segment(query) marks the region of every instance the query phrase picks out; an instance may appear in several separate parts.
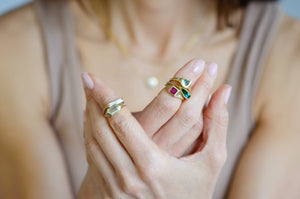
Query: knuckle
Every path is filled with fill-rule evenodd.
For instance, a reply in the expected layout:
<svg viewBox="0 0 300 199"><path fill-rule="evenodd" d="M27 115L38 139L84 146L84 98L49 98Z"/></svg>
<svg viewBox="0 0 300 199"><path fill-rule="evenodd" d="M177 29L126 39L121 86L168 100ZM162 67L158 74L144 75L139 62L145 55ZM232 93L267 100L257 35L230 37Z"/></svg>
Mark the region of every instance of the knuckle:
<svg viewBox="0 0 300 199"><path fill-rule="evenodd" d="M198 119L199 119L199 117L196 111L192 110L193 109L189 109L184 111L180 113L179 114L179 119L182 125L186 126L190 126L196 124Z"/></svg>
<svg viewBox="0 0 300 199"><path fill-rule="evenodd" d="M122 116L121 117L121 113L120 113L118 118L116 117L111 119L111 123L116 133L117 131L118 135L123 137L127 135L126 132L130 132L132 128L133 129L134 128L132 123Z"/></svg>
<svg viewBox="0 0 300 199"><path fill-rule="evenodd" d="M97 144L95 139L94 138L90 138L90 139L85 140L85 145L87 150L92 151L95 149L96 145Z"/></svg>
<svg viewBox="0 0 300 199"><path fill-rule="evenodd" d="M163 161L154 160L153 161L145 166L141 169L142 177L145 181L146 183L151 184L155 183L155 182L159 181L159 180L163 175L163 170L164 166L162 162Z"/></svg>
<svg viewBox="0 0 300 199"><path fill-rule="evenodd" d="M158 98L157 100L157 104L156 104L158 112L161 115L165 115L167 113L174 113L176 112L178 108L178 104L177 101L173 100L169 100L161 99Z"/></svg>
<svg viewBox="0 0 300 199"><path fill-rule="evenodd" d="M125 179L127 180L123 183L122 188L122 190L127 194L135 196L138 196L141 191L139 184L134 180L130 179Z"/></svg>
<svg viewBox="0 0 300 199"><path fill-rule="evenodd" d="M208 78L203 77L201 80L200 85L201 90L205 91L203 92L206 93L208 94L210 90L212 85L212 81Z"/></svg>
<svg viewBox="0 0 300 199"><path fill-rule="evenodd" d="M150 166L146 168L145 168L142 175L143 175L143 179L144 179L146 183L151 184L158 180L159 178L160 180L160 171L158 169L150 168Z"/></svg>
<svg viewBox="0 0 300 199"><path fill-rule="evenodd" d="M94 135L98 140L102 140L104 138L105 134L103 129L99 127L95 127Z"/></svg>
<svg viewBox="0 0 300 199"><path fill-rule="evenodd" d="M223 127L227 126L227 125L229 121L229 116L227 111L225 112L219 112L212 110L208 111L205 114L206 119L210 120L208 121L212 121L218 126Z"/></svg>
<svg viewBox="0 0 300 199"><path fill-rule="evenodd" d="M203 121L202 120L198 120L194 125L193 127L193 131L198 134L200 134L202 132L203 128Z"/></svg>

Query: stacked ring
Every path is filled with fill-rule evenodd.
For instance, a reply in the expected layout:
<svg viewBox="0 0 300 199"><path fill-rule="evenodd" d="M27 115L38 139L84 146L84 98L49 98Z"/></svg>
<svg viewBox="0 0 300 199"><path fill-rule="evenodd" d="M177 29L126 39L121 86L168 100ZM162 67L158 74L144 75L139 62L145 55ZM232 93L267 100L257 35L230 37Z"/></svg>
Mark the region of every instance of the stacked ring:
<svg viewBox="0 0 300 199"><path fill-rule="evenodd" d="M190 80L182 78L173 78L169 80L170 82L175 81L173 82L178 82L181 86L182 87L189 90L190 92L191 88L191 84L192 82Z"/></svg>
<svg viewBox="0 0 300 199"><path fill-rule="evenodd" d="M180 93L180 88L177 86L169 82L164 86L166 86L166 90L169 91L167 92L173 96L182 100L184 99L181 92Z"/></svg>
<svg viewBox="0 0 300 199"><path fill-rule="evenodd" d="M173 78L169 80L170 81L166 83L166 89L168 93L172 95L172 96L180 99L183 100L189 99L191 95L190 93L191 91L191 81L187 79L181 78Z"/></svg>
<svg viewBox="0 0 300 199"><path fill-rule="evenodd" d="M123 99L121 98L118 99L113 101L106 105L104 109L104 113L105 117L110 117L114 115L115 113L119 112L122 108L126 106L126 105Z"/></svg>

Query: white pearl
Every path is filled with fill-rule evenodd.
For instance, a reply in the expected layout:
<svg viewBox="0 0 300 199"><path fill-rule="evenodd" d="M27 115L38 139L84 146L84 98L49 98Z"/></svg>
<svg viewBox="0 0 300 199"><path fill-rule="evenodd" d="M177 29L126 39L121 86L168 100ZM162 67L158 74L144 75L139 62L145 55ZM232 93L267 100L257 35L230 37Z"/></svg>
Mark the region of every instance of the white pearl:
<svg viewBox="0 0 300 199"><path fill-rule="evenodd" d="M147 80L147 86L150 88L155 88L158 84L159 83L158 78L157 78L153 76L151 78L150 76Z"/></svg>

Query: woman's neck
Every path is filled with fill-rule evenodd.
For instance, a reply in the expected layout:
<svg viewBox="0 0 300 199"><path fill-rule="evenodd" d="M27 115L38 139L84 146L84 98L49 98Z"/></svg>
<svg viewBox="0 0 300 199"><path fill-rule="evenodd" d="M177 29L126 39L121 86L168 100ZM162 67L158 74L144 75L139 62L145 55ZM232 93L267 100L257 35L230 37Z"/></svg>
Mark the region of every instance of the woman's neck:
<svg viewBox="0 0 300 199"><path fill-rule="evenodd" d="M214 30L216 21L214 17L207 18L207 16L216 16L212 14L214 8L211 0L162 0L158 1L142 0L101 0L102 9L106 11L103 17L109 25L110 29L119 41L129 49L142 56L149 57L160 60L167 60L175 56L190 37L198 31L200 26L205 22L205 30L201 33L206 34Z"/></svg>
<svg viewBox="0 0 300 199"><path fill-rule="evenodd" d="M151 57L161 58L170 57L174 54L179 51L182 46L199 28L202 22L203 17L206 13L208 8L208 3L204 0L188 0L184 1L180 0L162 0L158 1L140 0L130 0L126 1L120 0L110 0L110 22L113 32L117 35L118 39L129 46L142 54L146 54Z"/></svg>

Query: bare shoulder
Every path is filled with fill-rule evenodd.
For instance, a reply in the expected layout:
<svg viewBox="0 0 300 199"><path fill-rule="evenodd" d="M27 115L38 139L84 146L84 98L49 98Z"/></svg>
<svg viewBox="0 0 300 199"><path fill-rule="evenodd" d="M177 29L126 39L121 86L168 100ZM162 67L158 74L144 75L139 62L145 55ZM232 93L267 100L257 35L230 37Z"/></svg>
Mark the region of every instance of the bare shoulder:
<svg viewBox="0 0 300 199"><path fill-rule="evenodd" d="M31 4L0 17L0 123L0 149L1 159L0 170L1 176L0 180L1 194L4 198L20 198L21 195L30 198L72 198L72 192L67 173L62 151L52 128L48 120L49 105L48 100L48 90L46 70L44 61L42 40L39 28L37 16L33 5ZM21 175L14 175L17 173Z"/></svg>
<svg viewBox="0 0 300 199"><path fill-rule="evenodd" d="M297 123L296 117L300 118L300 92L299 88L300 82L300 21L284 14L281 20L278 31L275 36L273 45L270 52L264 71L261 81L256 100L255 113L256 117L262 120L269 121L276 118L280 115L290 120L289 122L293 122Z"/></svg>
<svg viewBox="0 0 300 199"><path fill-rule="evenodd" d="M35 111L40 111L41 114L47 114L48 100L48 91L47 78L44 57L44 53L37 15L33 4L30 4L21 8L6 14L0 17L0 41L1 45L0 50L0 90L1 94L0 101L1 107L4 103L10 110L4 111L7 109L1 109L0 114L0 119L10 113L16 112L27 114L30 108Z"/></svg>

